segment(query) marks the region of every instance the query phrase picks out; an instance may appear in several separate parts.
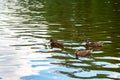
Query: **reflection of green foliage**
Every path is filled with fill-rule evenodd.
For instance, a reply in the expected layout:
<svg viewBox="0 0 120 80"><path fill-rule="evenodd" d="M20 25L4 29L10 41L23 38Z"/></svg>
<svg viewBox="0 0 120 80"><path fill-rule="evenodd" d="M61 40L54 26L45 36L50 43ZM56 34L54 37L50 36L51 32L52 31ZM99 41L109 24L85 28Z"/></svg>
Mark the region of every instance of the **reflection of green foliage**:
<svg viewBox="0 0 120 80"><path fill-rule="evenodd" d="M60 22L64 24L68 22L70 19L71 15L72 16L71 12L72 14L72 3L70 1L64 0L54 0L52 1L48 0L45 5L45 10L47 11L46 18L48 21L53 22L58 22L59 23Z"/></svg>
<svg viewBox="0 0 120 80"><path fill-rule="evenodd" d="M117 9L118 10L114 4L119 2L117 1L108 0L104 1L105 0L99 1L92 0L90 1L76 0L72 0L68 1L68 0L63 1L59 0L56 0L52 1L46 1L45 7L45 11L48 13L45 16L47 21L51 23L58 23L62 25L63 26L56 26L56 30L60 29L57 27L62 27L67 29L60 32L61 35L58 34L60 33L51 33L55 36L53 37L58 37L56 36L63 38L68 37L68 39L81 39L82 37L82 40L88 37L90 37L91 34L92 36L92 37L100 40L100 37L102 41L102 39L106 39L106 34L102 34L102 32L100 31L106 30L112 25L116 24L116 20L117 22L119 18L119 16L116 17L116 13L117 15L118 13ZM81 24L81 26L75 27L77 24ZM72 33L70 34L68 34L68 31ZM53 27L51 26L49 29L50 29ZM117 28L119 27L114 26ZM107 25L107 26L105 25L106 23ZM116 4L118 5L120 4ZM66 36L67 35L69 36Z"/></svg>

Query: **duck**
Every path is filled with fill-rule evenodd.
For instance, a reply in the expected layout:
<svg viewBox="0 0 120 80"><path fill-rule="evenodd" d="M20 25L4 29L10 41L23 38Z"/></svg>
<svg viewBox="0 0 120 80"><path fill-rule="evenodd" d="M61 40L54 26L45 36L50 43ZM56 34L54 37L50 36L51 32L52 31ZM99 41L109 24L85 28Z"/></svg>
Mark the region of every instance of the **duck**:
<svg viewBox="0 0 120 80"><path fill-rule="evenodd" d="M90 56L91 54L91 50L76 50L75 53L76 59L80 58L79 57L79 56L82 57Z"/></svg>
<svg viewBox="0 0 120 80"><path fill-rule="evenodd" d="M87 38L86 43L87 44L85 44L87 48L91 47L94 48L98 48L102 47L102 43L98 42L89 42Z"/></svg>
<svg viewBox="0 0 120 80"><path fill-rule="evenodd" d="M51 48L59 48L64 49L63 43L56 41L55 41L52 39L50 39L50 44Z"/></svg>

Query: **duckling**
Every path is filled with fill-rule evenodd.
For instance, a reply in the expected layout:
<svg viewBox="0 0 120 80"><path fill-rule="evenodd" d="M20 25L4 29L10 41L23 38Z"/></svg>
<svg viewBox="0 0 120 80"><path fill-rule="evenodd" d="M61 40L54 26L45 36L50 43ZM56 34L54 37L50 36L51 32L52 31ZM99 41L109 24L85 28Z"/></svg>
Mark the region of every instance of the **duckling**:
<svg viewBox="0 0 120 80"><path fill-rule="evenodd" d="M102 47L102 43L98 42L89 42L87 39L86 41L86 47L89 48L89 47L96 48Z"/></svg>
<svg viewBox="0 0 120 80"><path fill-rule="evenodd" d="M50 44L51 48L59 48L64 49L63 43L56 41L55 41L52 39L50 39Z"/></svg>
<svg viewBox="0 0 120 80"><path fill-rule="evenodd" d="M91 54L91 50L76 50L75 53L76 59L80 58L79 57L79 56L82 57L90 56Z"/></svg>

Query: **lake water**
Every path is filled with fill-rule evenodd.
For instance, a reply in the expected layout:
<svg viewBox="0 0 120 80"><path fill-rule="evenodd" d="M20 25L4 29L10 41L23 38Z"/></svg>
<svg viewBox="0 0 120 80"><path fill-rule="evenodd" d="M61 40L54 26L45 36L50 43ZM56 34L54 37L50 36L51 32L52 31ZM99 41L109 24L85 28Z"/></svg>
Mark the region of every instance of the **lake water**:
<svg viewBox="0 0 120 80"><path fill-rule="evenodd" d="M120 78L120 7L120 0L92 0L88 1L84 0L51 0L53 1L47 0L0 0L0 58L0 80L119 80ZM85 49L85 41L88 37L92 41L99 41L104 43L102 49L94 49L92 52L92 56L86 57L79 57L79 59L75 59L74 51L77 49ZM49 46L49 40L52 39L57 40L63 42L65 49L63 50L56 48L51 49Z"/></svg>

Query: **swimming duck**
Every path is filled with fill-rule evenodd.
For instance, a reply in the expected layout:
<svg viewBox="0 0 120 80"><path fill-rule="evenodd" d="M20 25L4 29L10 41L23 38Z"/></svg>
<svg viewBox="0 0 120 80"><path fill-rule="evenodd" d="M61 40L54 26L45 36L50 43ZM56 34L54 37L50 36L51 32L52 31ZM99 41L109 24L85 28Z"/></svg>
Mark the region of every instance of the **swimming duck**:
<svg viewBox="0 0 120 80"><path fill-rule="evenodd" d="M55 41L52 39L50 39L50 44L51 48L59 48L63 49L64 48L63 43L56 41Z"/></svg>
<svg viewBox="0 0 120 80"><path fill-rule="evenodd" d="M79 56L82 57L90 56L91 54L91 50L76 50L75 53L76 59L80 58L79 57Z"/></svg>
<svg viewBox="0 0 120 80"><path fill-rule="evenodd" d="M87 38L86 43L86 47L89 48L89 47L96 48L102 47L102 43L98 42L89 42Z"/></svg>

